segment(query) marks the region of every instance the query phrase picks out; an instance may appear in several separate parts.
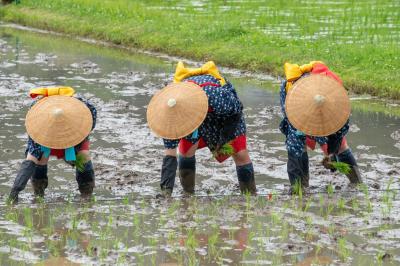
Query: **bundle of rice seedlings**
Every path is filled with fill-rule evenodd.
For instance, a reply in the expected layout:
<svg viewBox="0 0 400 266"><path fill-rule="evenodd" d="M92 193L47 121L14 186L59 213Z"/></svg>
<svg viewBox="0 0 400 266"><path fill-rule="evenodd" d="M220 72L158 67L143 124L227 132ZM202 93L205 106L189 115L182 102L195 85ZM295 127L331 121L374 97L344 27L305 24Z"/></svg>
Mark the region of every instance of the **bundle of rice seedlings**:
<svg viewBox="0 0 400 266"><path fill-rule="evenodd" d="M75 165L76 169L80 172L83 172L84 170L85 160L85 156L82 154L77 154L76 157Z"/></svg>
<svg viewBox="0 0 400 266"><path fill-rule="evenodd" d="M349 164L342 162L330 162L330 163L335 169L341 173L345 174L345 175L350 173L351 169L351 166Z"/></svg>

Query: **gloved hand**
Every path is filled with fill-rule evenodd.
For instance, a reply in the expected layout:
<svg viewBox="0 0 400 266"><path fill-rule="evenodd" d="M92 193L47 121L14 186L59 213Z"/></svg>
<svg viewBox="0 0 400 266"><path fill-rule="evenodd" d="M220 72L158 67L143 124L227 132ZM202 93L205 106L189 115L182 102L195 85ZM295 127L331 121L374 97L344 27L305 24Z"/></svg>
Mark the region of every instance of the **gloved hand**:
<svg viewBox="0 0 400 266"><path fill-rule="evenodd" d="M331 170L331 172L335 172L336 170L336 169L332 164L332 162L337 162L336 156L332 155L328 156L330 155L325 155L321 163L322 163L323 166L327 169Z"/></svg>

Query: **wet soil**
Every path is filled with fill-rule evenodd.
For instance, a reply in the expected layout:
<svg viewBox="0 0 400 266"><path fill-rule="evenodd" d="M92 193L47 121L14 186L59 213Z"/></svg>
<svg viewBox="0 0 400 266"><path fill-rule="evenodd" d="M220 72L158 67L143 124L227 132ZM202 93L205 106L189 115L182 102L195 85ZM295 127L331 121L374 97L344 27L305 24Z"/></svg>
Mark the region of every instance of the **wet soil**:
<svg viewBox="0 0 400 266"><path fill-rule="evenodd" d="M98 108L98 120L96 128L91 136L91 149L96 175L96 203L80 203L73 169L59 160L49 162L49 185L44 204L33 204L30 185L21 195L21 203L14 207L0 206L0 262L42 263L46 265L67 263L104 264L160 264L164 265L211 264L310 265L315 262L324 265L368 265L378 263L393 265L400 263L399 183L400 171L400 121L397 117L353 110L348 141L358 161L366 186L362 190L351 187L344 175L324 169L320 163L322 156L321 151L310 151L311 195L301 199L284 195L287 189L286 158L284 139L278 128L281 117L276 81L271 78L256 79L240 76L240 72L228 71L227 77L235 86L244 104L248 131L248 145L255 168L257 186L261 196L257 198L237 197L238 189L235 169L232 159L219 165L207 150L200 150L197 155L196 198L183 199L178 177L172 200L157 198L162 155L162 141L151 133L146 124L145 113L150 97L172 79L175 59L101 47L51 35L0 28L0 194L4 199L10 188L23 157L27 138L24 126L24 118L31 101L28 96L29 89L40 86L66 85L74 87L80 95L90 100ZM333 187L334 194L327 194L327 186Z"/></svg>

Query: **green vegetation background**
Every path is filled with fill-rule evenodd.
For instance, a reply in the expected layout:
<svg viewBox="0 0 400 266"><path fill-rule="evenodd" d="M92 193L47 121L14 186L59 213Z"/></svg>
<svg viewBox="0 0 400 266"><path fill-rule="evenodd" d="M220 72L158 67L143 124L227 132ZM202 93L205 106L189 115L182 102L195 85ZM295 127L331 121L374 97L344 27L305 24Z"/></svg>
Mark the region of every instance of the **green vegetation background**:
<svg viewBox="0 0 400 266"><path fill-rule="evenodd" d="M327 1L270 0L248 1L207 0L202 1L152 0L21 0L18 5L14 4L0 7L0 20L76 35L89 37L124 45L203 61L214 60L217 64L278 75L283 75L283 63L287 61L302 64L314 60L322 60L343 78L346 87L357 93L366 93L394 99L400 99L400 89L396 71L400 66L400 4L399 0Z"/></svg>

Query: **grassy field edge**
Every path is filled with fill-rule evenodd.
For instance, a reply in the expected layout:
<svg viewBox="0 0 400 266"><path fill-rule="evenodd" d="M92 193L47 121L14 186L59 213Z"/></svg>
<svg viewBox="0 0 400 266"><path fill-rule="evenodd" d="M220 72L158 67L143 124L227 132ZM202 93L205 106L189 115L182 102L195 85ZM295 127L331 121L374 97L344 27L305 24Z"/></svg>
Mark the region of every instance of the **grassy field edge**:
<svg viewBox="0 0 400 266"><path fill-rule="evenodd" d="M118 24L110 25L91 20L90 18L84 19L65 14L61 15L56 13L45 10L35 9L10 5L11 6L1 7L0 14L0 20L7 22L11 22L32 27L54 31L79 36L92 38L130 47L139 48L155 52L160 52L175 56L179 56L200 61L215 60L219 65L246 70L265 72L272 75L283 75L282 66L285 58L276 58L277 54L276 52L271 55L271 61L267 56L262 62L253 60L262 52L253 50L251 46L247 47L246 55L242 57L237 54L244 48L239 45L228 43L226 49L219 49L218 42L205 44L201 43L197 43L192 45L180 45L179 40L167 32L154 32L152 38L139 27L126 29L128 28ZM400 89L396 88L389 88L361 80L355 75L342 76L346 87L353 93L360 94L366 93L375 96L396 100L400 100ZM387 78L391 78L389 72ZM277 62L283 62L279 65Z"/></svg>

